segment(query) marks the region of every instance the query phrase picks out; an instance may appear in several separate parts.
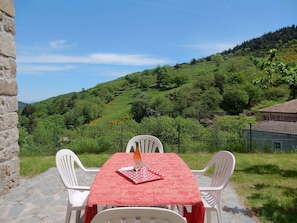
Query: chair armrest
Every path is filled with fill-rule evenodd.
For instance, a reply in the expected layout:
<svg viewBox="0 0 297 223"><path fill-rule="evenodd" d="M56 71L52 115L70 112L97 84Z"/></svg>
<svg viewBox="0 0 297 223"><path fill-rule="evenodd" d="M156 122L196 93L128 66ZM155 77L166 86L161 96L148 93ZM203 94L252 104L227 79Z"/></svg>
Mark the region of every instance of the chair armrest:
<svg viewBox="0 0 297 223"><path fill-rule="evenodd" d="M71 189L84 191L88 191L92 188L89 186L67 186L67 189Z"/></svg>
<svg viewBox="0 0 297 223"><path fill-rule="evenodd" d="M203 170L191 170L192 174L195 176L196 175L200 176L205 174L205 171Z"/></svg>
<svg viewBox="0 0 297 223"><path fill-rule="evenodd" d="M89 173L98 173L100 170L100 168L86 168L85 167L84 172Z"/></svg>
<svg viewBox="0 0 297 223"><path fill-rule="evenodd" d="M224 188L221 186L219 187L199 187L200 192L207 192L216 191L220 191Z"/></svg>

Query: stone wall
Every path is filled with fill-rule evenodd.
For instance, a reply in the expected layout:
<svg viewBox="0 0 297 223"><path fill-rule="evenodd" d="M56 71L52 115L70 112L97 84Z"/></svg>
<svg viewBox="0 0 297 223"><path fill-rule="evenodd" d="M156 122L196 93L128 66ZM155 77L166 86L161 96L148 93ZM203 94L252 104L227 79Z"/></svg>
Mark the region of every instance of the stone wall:
<svg viewBox="0 0 297 223"><path fill-rule="evenodd" d="M19 153L18 139L19 135L17 127L18 121L18 116L17 112L18 106L16 76L16 46L14 38L16 32L14 20L15 15L14 0L0 0L0 195L8 192L12 188L18 186L20 174L20 167L18 155Z"/></svg>

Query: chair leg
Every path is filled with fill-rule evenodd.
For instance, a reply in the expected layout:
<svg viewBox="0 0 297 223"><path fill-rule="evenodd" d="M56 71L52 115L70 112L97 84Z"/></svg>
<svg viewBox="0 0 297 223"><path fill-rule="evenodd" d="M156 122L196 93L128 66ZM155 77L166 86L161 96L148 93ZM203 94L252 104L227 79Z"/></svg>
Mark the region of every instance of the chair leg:
<svg viewBox="0 0 297 223"><path fill-rule="evenodd" d="M207 223L211 223L211 214L212 214L210 210L208 210L207 209L206 214Z"/></svg>
<svg viewBox="0 0 297 223"><path fill-rule="evenodd" d="M216 211L217 215L218 223L222 223L222 216L221 209L219 206L218 209Z"/></svg>
<svg viewBox="0 0 297 223"><path fill-rule="evenodd" d="M76 213L76 223L80 223L80 220L81 210L77 210Z"/></svg>
<svg viewBox="0 0 297 223"><path fill-rule="evenodd" d="M68 202L66 214L65 223L69 223L70 221L71 213L72 209L71 211L71 206L69 202Z"/></svg>

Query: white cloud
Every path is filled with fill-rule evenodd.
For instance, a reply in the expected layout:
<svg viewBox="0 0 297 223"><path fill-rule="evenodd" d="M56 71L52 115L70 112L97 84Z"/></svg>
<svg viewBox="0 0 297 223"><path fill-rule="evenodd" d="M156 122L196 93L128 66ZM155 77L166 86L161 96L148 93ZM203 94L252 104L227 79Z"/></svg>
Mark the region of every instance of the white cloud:
<svg viewBox="0 0 297 223"><path fill-rule="evenodd" d="M64 46L66 42L65 40L57 40L55 41L50 41L50 43L49 43L51 48L55 49L59 49L64 48Z"/></svg>
<svg viewBox="0 0 297 223"><path fill-rule="evenodd" d="M56 40L50 41L46 44L35 43L34 45L30 46L29 46L18 44L17 51L18 54L27 55L29 56L33 54L33 53L37 54L41 52L54 52L63 50L68 49L75 48L76 46L77 45L73 43L69 44L66 40L60 39L61 40Z"/></svg>
<svg viewBox="0 0 297 223"><path fill-rule="evenodd" d="M121 65L130 66L137 66L162 65L172 63L168 59L156 58L143 54L134 54L106 53L92 53L85 55L71 55L64 53L52 53L58 50L59 51L76 46L73 44L67 44L67 40L61 39L59 40L49 41L49 44L42 46L39 45L31 47L25 46L20 46L18 49L17 63L44 63L48 64L53 63L57 64L66 63L73 63L96 64Z"/></svg>
<svg viewBox="0 0 297 223"><path fill-rule="evenodd" d="M89 54L88 57L89 61L91 62L102 64L108 64L129 65L138 65L142 66L143 65L147 65L164 64L169 63L169 61L164 59L157 59L150 57L146 55L136 54L124 54L108 53L104 54L100 53Z"/></svg>
<svg viewBox="0 0 297 223"><path fill-rule="evenodd" d="M73 66L46 66L28 65L20 64L22 65L18 65L17 69L18 73L23 74L39 75L43 72L52 71L61 71L70 70L76 68Z"/></svg>
<svg viewBox="0 0 297 223"><path fill-rule="evenodd" d="M97 64L101 64L124 65L131 65L135 66L152 65L158 65L167 64L171 61L164 59L159 59L153 58L149 56L140 54L127 54L105 53L94 53L84 56L77 56L58 54L51 54L29 55L20 55L16 58L18 63L74 63Z"/></svg>

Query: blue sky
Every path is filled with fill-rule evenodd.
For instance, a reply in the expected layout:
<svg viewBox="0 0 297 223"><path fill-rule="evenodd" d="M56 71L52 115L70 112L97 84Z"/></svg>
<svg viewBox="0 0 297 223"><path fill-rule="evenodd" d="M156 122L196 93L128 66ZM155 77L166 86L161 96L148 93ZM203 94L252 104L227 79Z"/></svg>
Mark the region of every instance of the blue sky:
<svg viewBox="0 0 297 223"><path fill-rule="evenodd" d="M16 15L15 19L16 27L17 67L18 97L19 101L28 102L35 102L59 95L93 87L98 84L110 81L131 73L164 65L174 65L178 63L189 62L194 58L199 59L231 48L243 42L297 23L297 0L46 0L15 0Z"/></svg>

